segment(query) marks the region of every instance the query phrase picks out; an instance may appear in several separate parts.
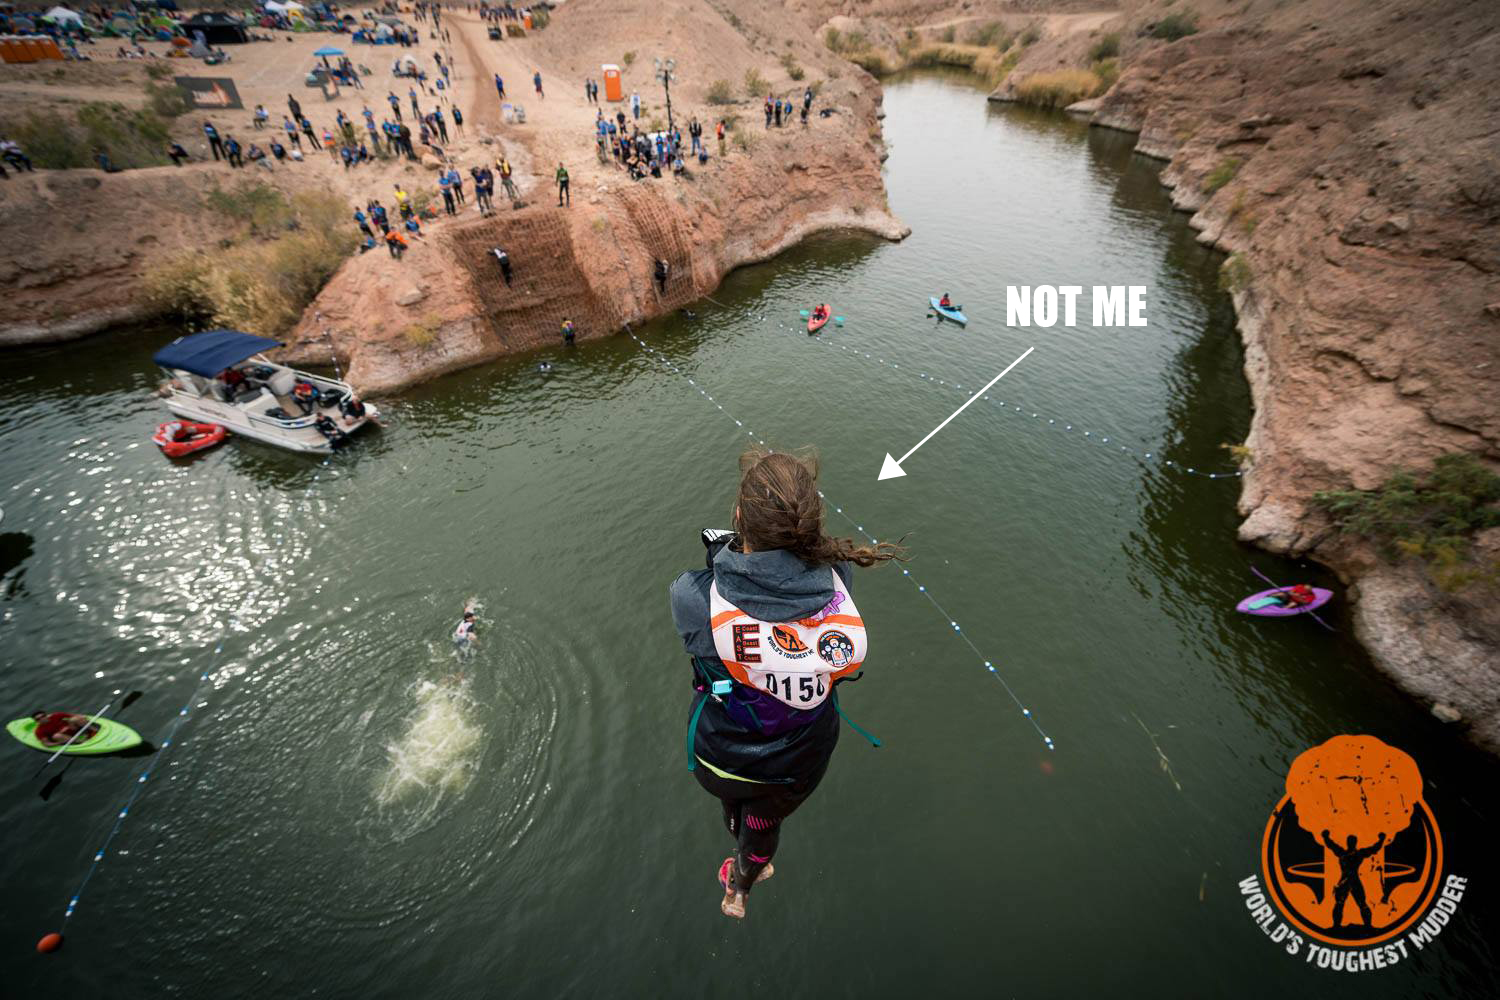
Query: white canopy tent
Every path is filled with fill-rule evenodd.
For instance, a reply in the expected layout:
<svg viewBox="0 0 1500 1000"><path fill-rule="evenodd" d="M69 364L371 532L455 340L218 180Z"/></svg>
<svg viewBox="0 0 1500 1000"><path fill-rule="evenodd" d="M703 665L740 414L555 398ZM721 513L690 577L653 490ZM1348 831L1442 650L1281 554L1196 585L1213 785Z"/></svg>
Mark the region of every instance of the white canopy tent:
<svg viewBox="0 0 1500 1000"><path fill-rule="evenodd" d="M51 9L43 16L41 20L82 24L83 20L81 15L65 7L58 6Z"/></svg>

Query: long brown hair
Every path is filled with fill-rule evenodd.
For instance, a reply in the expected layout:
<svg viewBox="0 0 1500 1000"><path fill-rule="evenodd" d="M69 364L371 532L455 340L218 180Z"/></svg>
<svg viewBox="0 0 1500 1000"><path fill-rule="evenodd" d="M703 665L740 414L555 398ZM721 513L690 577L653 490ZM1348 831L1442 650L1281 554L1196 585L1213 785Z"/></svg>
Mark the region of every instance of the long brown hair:
<svg viewBox="0 0 1500 1000"><path fill-rule="evenodd" d="M742 477L737 498L735 528L752 551L786 549L810 565L830 565L847 560L863 567L903 557L901 545L888 542L860 546L853 539L828 537L824 532L822 499L815 484L818 470L816 457L810 453L801 457L751 450L740 456Z"/></svg>

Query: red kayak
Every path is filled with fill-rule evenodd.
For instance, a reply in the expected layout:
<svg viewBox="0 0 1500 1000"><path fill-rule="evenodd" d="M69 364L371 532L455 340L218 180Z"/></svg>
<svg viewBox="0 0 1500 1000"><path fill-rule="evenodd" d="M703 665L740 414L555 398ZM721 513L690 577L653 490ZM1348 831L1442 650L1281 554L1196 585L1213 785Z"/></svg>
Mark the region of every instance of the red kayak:
<svg viewBox="0 0 1500 1000"><path fill-rule="evenodd" d="M831 317L831 306L825 303L821 307L822 313L820 317L816 309L810 314L807 325L807 332L810 334L815 333L823 327Z"/></svg>
<svg viewBox="0 0 1500 1000"><path fill-rule="evenodd" d="M159 425L152 439L169 458L182 457L218 444L227 436L227 429L218 424L183 421L172 421Z"/></svg>

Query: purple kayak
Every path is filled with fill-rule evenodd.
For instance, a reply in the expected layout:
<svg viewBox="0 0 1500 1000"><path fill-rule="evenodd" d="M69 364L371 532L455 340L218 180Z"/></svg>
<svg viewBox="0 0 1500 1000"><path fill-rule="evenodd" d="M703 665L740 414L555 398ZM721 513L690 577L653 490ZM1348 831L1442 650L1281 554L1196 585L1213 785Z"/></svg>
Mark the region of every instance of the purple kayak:
<svg viewBox="0 0 1500 1000"><path fill-rule="evenodd" d="M1312 602L1296 607L1285 607L1274 601L1274 596L1284 592L1287 588L1274 588L1250 595L1236 605L1236 611L1257 616L1282 617L1294 616L1315 610L1329 601L1334 594L1331 590L1316 587L1312 589L1315 596Z"/></svg>

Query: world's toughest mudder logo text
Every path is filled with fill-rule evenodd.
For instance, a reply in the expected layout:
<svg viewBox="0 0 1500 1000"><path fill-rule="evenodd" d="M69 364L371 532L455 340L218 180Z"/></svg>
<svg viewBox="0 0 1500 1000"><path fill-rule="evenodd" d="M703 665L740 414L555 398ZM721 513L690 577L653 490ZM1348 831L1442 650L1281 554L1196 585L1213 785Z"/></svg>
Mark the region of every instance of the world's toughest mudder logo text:
<svg viewBox="0 0 1500 1000"><path fill-rule="evenodd" d="M1252 875L1239 883L1245 904L1264 933L1287 952L1321 968L1351 973L1387 968L1431 945L1459 908L1467 879L1443 872L1443 844L1436 820L1423 799L1423 779L1413 758L1371 736L1340 735L1301 754L1287 772L1286 793L1270 817L1264 834L1261 859L1264 882Z"/></svg>

